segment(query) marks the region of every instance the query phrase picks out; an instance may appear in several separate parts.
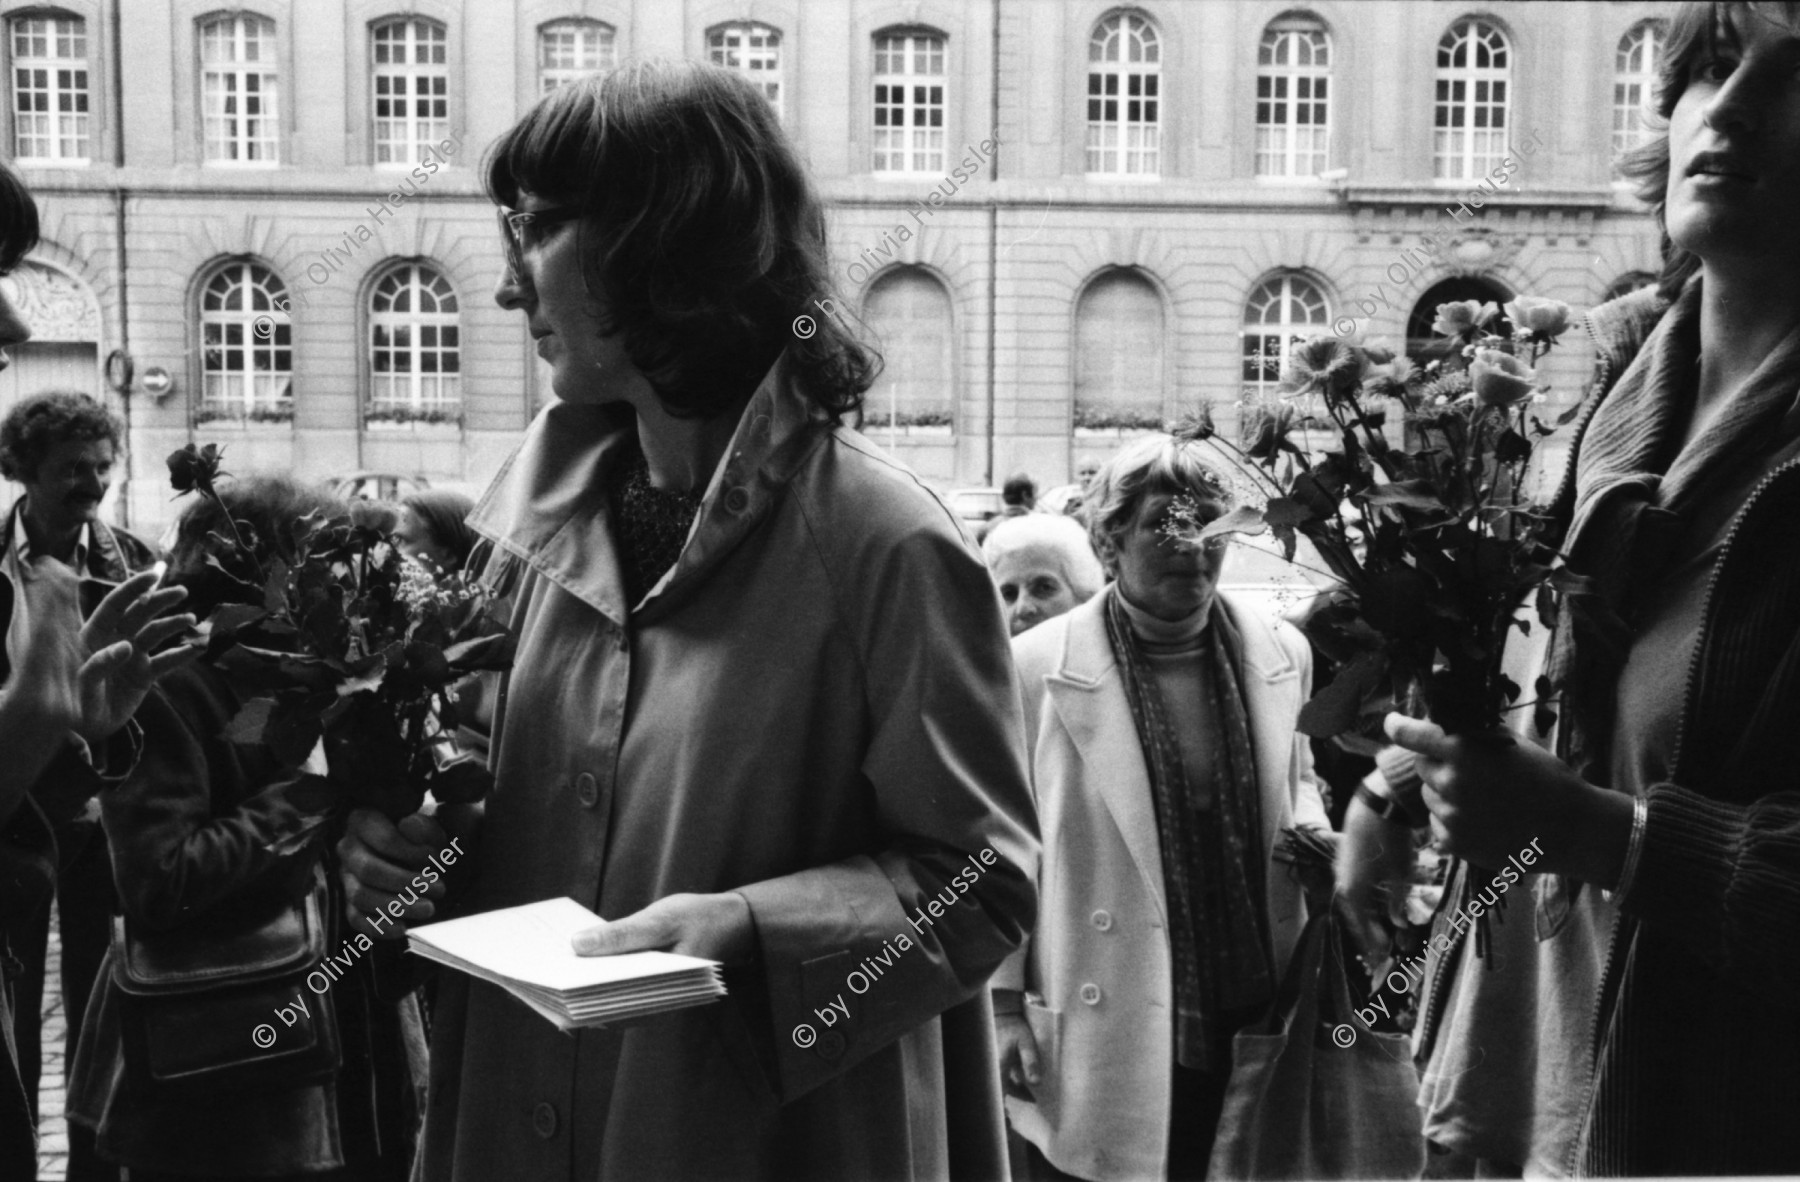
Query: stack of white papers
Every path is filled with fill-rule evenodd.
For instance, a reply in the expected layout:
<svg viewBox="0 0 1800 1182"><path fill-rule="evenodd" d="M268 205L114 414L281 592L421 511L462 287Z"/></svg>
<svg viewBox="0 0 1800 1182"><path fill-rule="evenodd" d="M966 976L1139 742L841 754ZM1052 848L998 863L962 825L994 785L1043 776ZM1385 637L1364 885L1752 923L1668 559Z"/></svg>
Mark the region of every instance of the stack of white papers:
<svg viewBox="0 0 1800 1182"><path fill-rule="evenodd" d="M565 897L412 928L407 931L410 951L504 988L565 1031L579 1027L591 1027L707 1003L726 995L718 962L658 951L587 957L574 953L571 936L604 921L574 900Z"/></svg>

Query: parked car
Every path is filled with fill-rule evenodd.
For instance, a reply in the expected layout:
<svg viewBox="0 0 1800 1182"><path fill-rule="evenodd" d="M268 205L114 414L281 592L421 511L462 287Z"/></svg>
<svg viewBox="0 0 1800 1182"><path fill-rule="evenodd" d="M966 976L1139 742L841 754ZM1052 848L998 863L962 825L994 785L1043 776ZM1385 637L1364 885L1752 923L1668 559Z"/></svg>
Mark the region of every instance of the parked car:
<svg viewBox="0 0 1800 1182"><path fill-rule="evenodd" d="M952 510L963 520L977 523L987 521L999 515L1004 507L1002 489L991 487L952 489L944 498Z"/></svg>
<svg viewBox="0 0 1800 1182"><path fill-rule="evenodd" d="M431 487L429 480L422 476L411 476L388 472L360 471L335 478L330 483L330 490L338 497L347 501L364 500L396 502L415 492Z"/></svg>

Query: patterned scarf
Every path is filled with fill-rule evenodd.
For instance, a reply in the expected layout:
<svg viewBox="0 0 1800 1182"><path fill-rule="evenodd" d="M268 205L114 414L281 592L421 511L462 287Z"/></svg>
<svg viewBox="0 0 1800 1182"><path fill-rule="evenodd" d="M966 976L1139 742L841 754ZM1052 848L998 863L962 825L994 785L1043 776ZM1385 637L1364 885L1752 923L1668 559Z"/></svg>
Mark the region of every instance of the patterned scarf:
<svg viewBox="0 0 1800 1182"><path fill-rule="evenodd" d="M1223 608L1215 602L1196 657L1208 671L1205 705L1225 743L1214 756L1217 791L1208 806L1184 774L1179 739L1152 669L1133 632L1115 584L1105 606L1106 625L1149 774L1158 823L1174 965L1176 1054L1180 1066L1207 1071L1226 1071L1231 1066L1222 1015L1266 1004L1274 993L1273 957L1266 922L1259 791L1247 714L1235 659L1242 645Z"/></svg>
<svg viewBox="0 0 1800 1182"><path fill-rule="evenodd" d="M650 483L646 459L640 447L633 446L621 467L611 492L615 534L628 604L635 607L675 563L683 549L703 496L699 493L659 491Z"/></svg>

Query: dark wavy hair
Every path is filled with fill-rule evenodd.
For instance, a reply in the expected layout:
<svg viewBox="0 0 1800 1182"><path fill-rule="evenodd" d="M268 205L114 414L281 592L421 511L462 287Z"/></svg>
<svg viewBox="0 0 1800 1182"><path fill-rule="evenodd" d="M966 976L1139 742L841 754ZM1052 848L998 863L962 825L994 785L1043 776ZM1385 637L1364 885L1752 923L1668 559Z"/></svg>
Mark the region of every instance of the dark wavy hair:
<svg viewBox="0 0 1800 1182"><path fill-rule="evenodd" d="M9 164L0 160L0 275L9 274L38 243L40 231L39 215L33 197Z"/></svg>
<svg viewBox="0 0 1800 1182"><path fill-rule="evenodd" d="M478 539L466 519L473 510L474 502L468 496L451 490L428 488L413 493L402 500L400 505L416 514L435 543L449 550L455 560L449 565L452 570L460 569L466 562Z"/></svg>
<svg viewBox="0 0 1800 1182"><path fill-rule="evenodd" d="M39 466L55 446L66 442L110 440L116 452L123 451L123 429L119 419L89 395L78 392L51 392L29 398L15 405L0 425L0 475L15 481L34 481Z"/></svg>
<svg viewBox="0 0 1800 1182"><path fill-rule="evenodd" d="M799 388L832 418L854 412L880 369L876 355L824 308L833 307L822 205L774 111L751 83L734 72L699 62L651 60L553 91L492 146L485 165L487 194L498 204L515 207L522 191L585 211L579 228L588 289L602 297L610 318L601 331L621 334L625 350L672 415L714 418L749 395L785 347ZM817 331L803 338L793 328L800 315L811 315Z"/></svg>
<svg viewBox="0 0 1800 1182"><path fill-rule="evenodd" d="M1689 72L1698 59L1715 51L1720 41L1737 41L1740 24L1744 19L1768 19L1761 10L1778 11L1790 29L1800 23L1800 0L1714 0L1703 2L1690 1L1672 18L1664 54L1659 64L1655 92L1657 117L1663 125L1661 134L1645 144L1622 154L1614 166L1621 177L1633 182L1635 194L1650 207L1660 231L1664 267L1657 286L1664 299L1674 300L1689 277L1699 270L1700 259L1671 242L1665 220L1666 193L1671 165L1671 151L1666 125L1687 86Z"/></svg>
<svg viewBox="0 0 1800 1182"><path fill-rule="evenodd" d="M246 543L257 549L265 564L270 554L265 540L290 531L295 521L315 511L325 518L349 517L350 506L323 488L304 483L286 474L233 478L217 484L218 500L200 495L190 502L179 519L169 557L169 582L187 587L189 594L183 609L204 619L219 606L232 602L260 602L261 589L238 582L205 563L207 554L215 551L214 535L228 536L231 530L226 515L249 526L251 532L244 535ZM240 577L255 582L249 562L237 555L222 555L226 567Z"/></svg>

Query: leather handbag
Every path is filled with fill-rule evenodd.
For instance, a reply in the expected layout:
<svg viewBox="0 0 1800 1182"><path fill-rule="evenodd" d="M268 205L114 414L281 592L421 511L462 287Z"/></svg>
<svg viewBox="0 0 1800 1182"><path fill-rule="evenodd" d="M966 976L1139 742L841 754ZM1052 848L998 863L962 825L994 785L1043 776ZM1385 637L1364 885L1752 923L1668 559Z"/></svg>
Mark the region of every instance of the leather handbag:
<svg viewBox="0 0 1800 1182"><path fill-rule="evenodd" d="M1420 1178L1426 1163L1426 1146L1416 1102L1419 1080L1406 1035L1375 1032L1354 1014L1343 963L1339 922L1334 909L1326 905L1308 920L1268 1016L1234 1037L1232 1071L1206 1176L1213 1179Z"/></svg>
<svg viewBox="0 0 1800 1182"><path fill-rule="evenodd" d="M342 1059L335 1007L328 993L315 993L306 982L332 979L321 970L327 946L328 892L323 873L315 867L315 882L304 898L271 914L228 924L195 923L170 932L146 932L122 916L113 917L112 976L120 994L126 1076L134 1093L159 1096L278 1091L322 1083L335 1077Z"/></svg>

